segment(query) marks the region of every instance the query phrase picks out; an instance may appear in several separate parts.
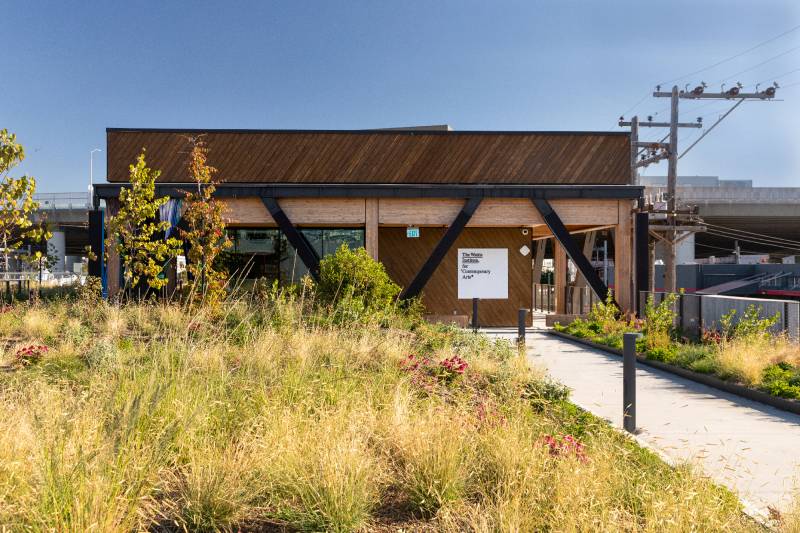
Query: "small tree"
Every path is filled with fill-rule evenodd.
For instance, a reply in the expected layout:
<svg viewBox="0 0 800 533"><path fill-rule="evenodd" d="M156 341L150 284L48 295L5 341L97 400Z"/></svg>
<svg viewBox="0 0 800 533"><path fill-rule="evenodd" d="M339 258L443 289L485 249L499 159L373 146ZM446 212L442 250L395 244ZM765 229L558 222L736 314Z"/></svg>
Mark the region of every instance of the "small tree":
<svg viewBox="0 0 800 533"><path fill-rule="evenodd" d="M130 188L121 189L119 198L120 204L119 212L109 220L106 246L118 253L123 267L126 286L135 287L144 281L150 288L158 290L169 282L162 274L167 261L177 256L181 250L181 241L175 237L163 238L160 233L166 231L171 224L167 221L159 221L158 212L160 207L168 201L167 197L155 198L155 182L161 172L147 167L144 150L137 158L136 164L130 166Z"/></svg>
<svg viewBox="0 0 800 533"><path fill-rule="evenodd" d="M5 272L10 271L10 257L13 252L21 247L24 242L37 243L47 240L51 235L44 224L34 224L33 216L40 206L34 198L36 183L35 178L26 175L16 178L10 177L10 171L24 159L25 155L23 146L16 142L16 136L3 128L0 132L0 247L2 247L2 267ZM39 250L24 258L33 263L38 262L42 254Z"/></svg>
<svg viewBox="0 0 800 533"><path fill-rule="evenodd" d="M223 215L224 204L213 198L217 183L212 176L218 171L207 163L208 149L200 139L190 139L192 146L188 170L190 177L197 185L196 192L187 192L185 198L187 206L182 218L188 229L179 229L180 235L188 245L187 269L192 277L191 296L200 295L208 305L216 305L224 293L224 286L227 276L225 272L217 269L215 263L220 254L233 245L232 241L227 237Z"/></svg>

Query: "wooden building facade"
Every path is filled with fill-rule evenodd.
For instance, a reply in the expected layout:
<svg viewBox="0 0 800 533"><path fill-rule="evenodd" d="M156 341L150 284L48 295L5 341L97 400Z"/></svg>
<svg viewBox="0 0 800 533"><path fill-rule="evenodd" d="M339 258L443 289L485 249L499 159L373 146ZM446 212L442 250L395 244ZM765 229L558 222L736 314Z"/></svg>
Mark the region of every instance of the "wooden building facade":
<svg viewBox="0 0 800 533"><path fill-rule="evenodd" d="M482 326L515 325L518 308L532 308L533 240L547 237L555 239L555 282L562 307L568 256L601 298L607 290L575 242L573 234L598 229L613 230L615 255L615 298L623 310L634 310L634 217L643 189L631 184L631 145L627 133L394 131L178 130L107 129L107 133L108 183L95 186L95 207L105 209L94 217L94 233L102 232L102 217L112 216L118 207L119 190L127 185L129 166L144 147L149 167L160 170L157 193L180 199L188 187L187 164L190 138L201 136L209 149L209 163L219 170L217 196L225 202L225 219L237 242L235 252L259 258L258 275L288 278L305 271L315 275L319 259L343 242L364 247L404 289L403 297L421 296L428 312L436 316L470 315L472 300L458 298L458 249L507 249L507 298L482 300L479 314ZM95 263L95 272L103 275L110 294L119 289L119 265L113 256Z"/></svg>

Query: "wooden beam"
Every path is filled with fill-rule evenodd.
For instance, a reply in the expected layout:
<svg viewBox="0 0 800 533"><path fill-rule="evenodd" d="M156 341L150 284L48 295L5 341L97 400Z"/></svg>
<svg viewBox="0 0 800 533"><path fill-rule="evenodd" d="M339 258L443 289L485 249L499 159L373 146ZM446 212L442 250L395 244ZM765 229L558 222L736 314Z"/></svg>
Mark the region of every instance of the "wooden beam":
<svg viewBox="0 0 800 533"><path fill-rule="evenodd" d="M377 198L367 198L365 202L365 247L370 256L375 260L379 260L379 202Z"/></svg>
<svg viewBox="0 0 800 533"><path fill-rule="evenodd" d="M419 295L442 260L469 221L481 202L481 198L470 198L465 201L461 210L434 249L431 254L411 282L400 295L401 299L405 300L413 298Z"/></svg>
<svg viewBox="0 0 800 533"><path fill-rule="evenodd" d="M532 281L534 284L541 283L541 277L547 241L545 240L540 240L536 242L533 261L533 266Z"/></svg>
<svg viewBox="0 0 800 533"><path fill-rule="evenodd" d="M588 283L599 299L606 300L608 293L608 289L600 278L595 270L572 238L558 215L553 209L548 201L544 199L532 199L532 201L541 214L545 222L566 253L576 266L579 272L586 278Z"/></svg>
<svg viewBox="0 0 800 533"><path fill-rule="evenodd" d="M596 232L608 229L614 228L617 224L610 224L608 225L598 226L594 226L586 228L574 229L568 229L569 234L572 235L590 232ZM532 241L540 241L549 239L553 238L553 234L549 233L545 235L537 235L531 238Z"/></svg>
<svg viewBox="0 0 800 533"><path fill-rule="evenodd" d="M583 248L583 255L589 259L591 259L592 253L595 245L597 232L595 231L590 231L585 233L585 238ZM585 277L579 273L576 278L575 285L577 287L587 287L587 282Z"/></svg>
<svg viewBox="0 0 800 533"><path fill-rule="evenodd" d="M296 250L301 260L311 275L315 280L319 280L319 257L303 234L295 227L283 211L275 198L269 197L262 197L261 200L289 242Z"/></svg>
<svg viewBox="0 0 800 533"><path fill-rule="evenodd" d="M631 200L619 201L619 223L614 232L615 262L615 298L623 312L629 312L634 310L632 298L633 288L633 223L633 204Z"/></svg>
<svg viewBox="0 0 800 533"><path fill-rule="evenodd" d="M553 246L554 254L554 267L553 280L555 295L555 312L562 315L566 313L566 288L568 284L568 265L567 256L564 247L560 244L558 240L554 240Z"/></svg>

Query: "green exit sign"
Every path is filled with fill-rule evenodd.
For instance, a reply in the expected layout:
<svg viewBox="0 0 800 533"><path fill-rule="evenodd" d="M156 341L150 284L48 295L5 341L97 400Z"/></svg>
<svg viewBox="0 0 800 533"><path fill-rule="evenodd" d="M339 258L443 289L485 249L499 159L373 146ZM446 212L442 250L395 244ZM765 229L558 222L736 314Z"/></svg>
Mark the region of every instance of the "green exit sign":
<svg viewBox="0 0 800 533"><path fill-rule="evenodd" d="M420 234L420 230L419 227L408 227L407 230L407 238L419 238Z"/></svg>

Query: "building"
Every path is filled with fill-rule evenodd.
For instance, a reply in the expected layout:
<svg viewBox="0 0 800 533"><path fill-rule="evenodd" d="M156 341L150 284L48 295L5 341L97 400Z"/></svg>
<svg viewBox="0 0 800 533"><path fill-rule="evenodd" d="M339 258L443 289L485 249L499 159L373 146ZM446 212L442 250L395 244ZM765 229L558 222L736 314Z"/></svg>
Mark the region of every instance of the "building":
<svg viewBox="0 0 800 533"><path fill-rule="evenodd" d="M304 273L316 274L319 259L343 243L362 246L385 266L390 276L403 287L404 298L421 295L429 313L435 317L470 316L473 296L480 295L480 325L515 325L519 308L531 309L534 239L555 238L556 287L565 287L568 256L596 293L604 297L606 288L573 239L573 233L612 229L615 242L615 297L623 309L632 309L634 285L634 213L637 200L642 199L642 187L631 184L630 142L628 133L452 131L448 128L342 131L107 129L107 184L96 184L90 236L96 249L100 246L103 219L117 212L119 192L128 179L130 165L145 147L149 167L160 170L158 194L180 199L187 187L188 138L201 135L209 150L209 163L218 169L217 177L223 182L215 194L226 203L225 216L242 263L252 265L249 275L291 282ZM106 268L98 259L91 268L96 275L103 275L109 292L119 291L119 261L109 255Z"/></svg>
<svg viewBox="0 0 800 533"><path fill-rule="evenodd" d="M715 176L678 176L676 194L679 207L696 209L698 215L708 226L706 231L689 236L679 244L677 254L678 264L692 264L698 258L705 259L721 257L771 255L774 262L780 262L782 257L796 255L800 250L800 187L757 187L748 179L720 179ZM640 176L640 183L645 186L645 195L651 201L656 201L667 193L665 176ZM656 259L663 258L662 245L656 248Z"/></svg>

